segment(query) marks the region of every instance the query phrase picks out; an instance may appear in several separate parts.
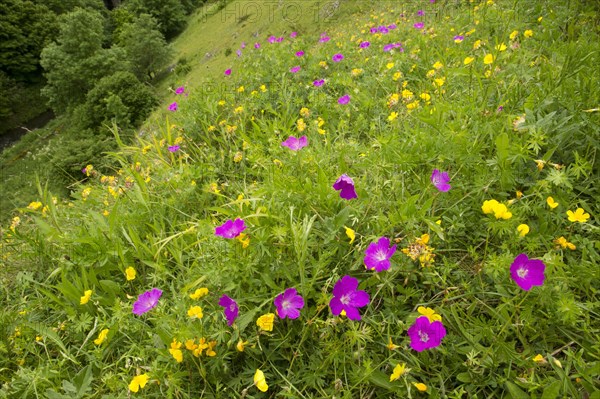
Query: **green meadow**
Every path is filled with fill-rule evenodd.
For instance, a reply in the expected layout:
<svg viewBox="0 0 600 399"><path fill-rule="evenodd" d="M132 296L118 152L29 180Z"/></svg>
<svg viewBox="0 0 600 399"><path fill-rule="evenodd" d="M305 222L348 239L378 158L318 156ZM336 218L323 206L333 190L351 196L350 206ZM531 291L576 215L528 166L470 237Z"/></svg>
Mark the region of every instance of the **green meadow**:
<svg viewBox="0 0 600 399"><path fill-rule="evenodd" d="M0 289L0 398L538 398L600 399L600 270L599 193L600 103L600 7L591 1L303 1L237 1L208 3L192 14L188 27L173 41L173 71L162 80L163 101L133 137L122 137L118 125L111 128L119 149L105 154L106 165L82 165L81 178L59 193L46 183L36 151L25 157L31 171L1 187L18 191L17 185L29 187L27 203L13 210L1 228ZM17 159L34 138L0 158Z"/></svg>

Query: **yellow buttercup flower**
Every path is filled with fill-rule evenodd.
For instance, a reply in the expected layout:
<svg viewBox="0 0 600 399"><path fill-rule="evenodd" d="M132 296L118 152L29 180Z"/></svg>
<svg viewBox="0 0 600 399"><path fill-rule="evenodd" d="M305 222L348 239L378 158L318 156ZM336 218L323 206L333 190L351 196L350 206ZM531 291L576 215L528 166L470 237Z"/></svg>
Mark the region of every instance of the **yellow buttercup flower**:
<svg viewBox="0 0 600 399"><path fill-rule="evenodd" d="M274 313L268 313L264 315L263 315L258 318L256 323L259 328L264 331L271 331L273 330L274 318L275 317Z"/></svg>
<svg viewBox="0 0 600 399"><path fill-rule="evenodd" d="M482 43L482 41L480 40L476 40L473 45L473 49L479 49L481 47Z"/></svg>
<svg viewBox="0 0 600 399"><path fill-rule="evenodd" d="M442 319L441 315L437 314L436 314L435 310L432 309L427 307L420 306L417 310L419 314L420 314L427 317L428 318L430 322L438 321L442 321Z"/></svg>
<svg viewBox="0 0 600 399"><path fill-rule="evenodd" d="M437 70L441 69L443 66L443 64L441 62L437 61L433 64L433 68Z"/></svg>
<svg viewBox="0 0 600 399"><path fill-rule="evenodd" d="M257 369L254 376L254 383L260 391L265 392L268 390L268 385L266 381L264 373L259 369Z"/></svg>
<svg viewBox="0 0 600 399"><path fill-rule="evenodd" d="M387 121L393 121L398 117L398 113L396 112L391 112L387 119L389 120Z"/></svg>
<svg viewBox="0 0 600 399"><path fill-rule="evenodd" d="M179 363L183 361L183 354L181 350L182 343L177 341L174 337L169 350L169 351L176 361Z"/></svg>
<svg viewBox="0 0 600 399"><path fill-rule="evenodd" d="M99 334L97 338L92 342L97 345L101 345L104 341L106 339L107 335L110 330L108 329L103 329Z"/></svg>
<svg viewBox="0 0 600 399"><path fill-rule="evenodd" d="M585 223L590 217L591 216L587 213L581 208L577 208L575 212L570 211L572 210L567 210L568 220L572 222L576 222Z"/></svg>
<svg viewBox="0 0 600 399"><path fill-rule="evenodd" d="M202 298L202 297L207 295L209 292L208 288L204 287L194 290L196 291L188 296L191 297L189 298L196 300Z"/></svg>
<svg viewBox="0 0 600 399"><path fill-rule="evenodd" d="M547 362L544 357L540 354L537 354L532 360L537 363L547 363Z"/></svg>
<svg viewBox="0 0 600 399"><path fill-rule="evenodd" d="M553 197L549 196L546 201L548 205L551 209L558 207L559 203L558 203L554 201Z"/></svg>
<svg viewBox="0 0 600 399"><path fill-rule="evenodd" d="M354 242L355 238L355 231L352 229L348 227L344 226L346 235L347 235L350 240L349 244L351 244Z"/></svg>
<svg viewBox="0 0 600 399"><path fill-rule="evenodd" d="M515 30L516 31L511 32L511 34L509 36L510 40L515 40L515 39L518 35L519 32Z"/></svg>
<svg viewBox="0 0 600 399"><path fill-rule="evenodd" d="M494 207L493 211L496 218L497 219L509 219L512 217L512 213L508 211L508 208L503 204L499 204Z"/></svg>
<svg viewBox="0 0 600 399"><path fill-rule="evenodd" d="M133 378L129 385L129 390L132 392L137 393L139 390L139 388L144 388L149 379L148 374L144 373Z"/></svg>
<svg viewBox="0 0 600 399"><path fill-rule="evenodd" d="M386 67L387 69L391 69L396 65L392 62L388 63L387 62Z"/></svg>
<svg viewBox="0 0 600 399"><path fill-rule="evenodd" d="M393 370L393 372L390 376L390 382L394 381L398 379L403 375L405 374L406 370L406 364L402 363L404 364L397 364Z"/></svg>
<svg viewBox="0 0 600 399"><path fill-rule="evenodd" d="M188 316L191 318L201 319L203 316L203 312L201 307L199 306L193 306L189 308L187 312Z"/></svg>
<svg viewBox="0 0 600 399"><path fill-rule="evenodd" d="M84 294L81 298L80 296L80 305L82 305L87 304L90 299L93 292L92 290L86 290L85 292L84 290Z"/></svg>
<svg viewBox="0 0 600 399"><path fill-rule="evenodd" d="M565 237L563 236L560 237L554 240L554 243L565 249L567 248L571 250L575 250L576 248L576 246L572 243L567 241Z"/></svg>
<svg viewBox="0 0 600 399"><path fill-rule="evenodd" d="M485 65L488 65L493 63L494 62L494 58L492 54L486 54L483 61Z"/></svg>
<svg viewBox="0 0 600 399"><path fill-rule="evenodd" d="M198 346L193 339L189 339L185 342L185 346L187 350L192 351L193 351L198 348Z"/></svg>
<svg viewBox="0 0 600 399"><path fill-rule="evenodd" d="M215 340L208 342L208 346L206 351L206 355L210 357L213 357L217 355L217 354L214 350L215 346L217 345L217 341L213 341Z"/></svg>
<svg viewBox="0 0 600 399"><path fill-rule="evenodd" d="M27 207L29 209L34 211L39 209L41 208L43 204L42 203L38 201L33 201L35 202L31 202Z"/></svg>
<svg viewBox="0 0 600 399"><path fill-rule="evenodd" d="M525 38L529 38L533 36L533 31L531 30L528 30L524 31L524 36Z"/></svg>
<svg viewBox="0 0 600 399"><path fill-rule="evenodd" d="M530 229L528 225L526 224L521 224L517 227L517 231L518 231L520 236L523 237L529 233Z"/></svg>
<svg viewBox="0 0 600 399"><path fill-rule="evenodd" d="M129 266L125 271L127 281L131 281L135 279L136 277L136 271L133 267Z"/></svg>
<svg viewBox="0 0 600 399"><path fill-rule="evenodd" d="M399 348L399 346L394 344L392 341L391 337L389 337L389 341L387 345L385 346L390 350L394 350L398 348Z"/></svg>
<svg viewBox="0 0 600 399"><path fill-rule="evenodd" d="M492 199L492 200L485 200L482 206L482 211L486 214L494 213L493 212L494 207L498 205L499 204L497 200Z"/></svg>
<svg viewBox="0 0 600 399"><path fill-rule="evenodd" d="M248 341L243 341L240 339L236 345L236 349L240 352L244 352L245 348L245 344L246 346L248 343Z"/></svg>
<svg viewBox="0 0 600 399"><path fill-rule="evenodd" d="M507 46L503 43L500 44L495 47L495 49L501 52L506 50L507 48Z"/></svg>
<svg viewBox="0 0 600 399"><path fill-rule="evenodd" d="M473 62L475 58L469 56L465 58L463 62L465 64L463 65L468 65L472 63Z"/></svg>
<svg viewBox="0 0 600 399"><path fill-rule="evenodd" d="M423 392L427 391L428 387L425 384L421 383L413 383L415 382L411 383L420 391Z"/></svg>

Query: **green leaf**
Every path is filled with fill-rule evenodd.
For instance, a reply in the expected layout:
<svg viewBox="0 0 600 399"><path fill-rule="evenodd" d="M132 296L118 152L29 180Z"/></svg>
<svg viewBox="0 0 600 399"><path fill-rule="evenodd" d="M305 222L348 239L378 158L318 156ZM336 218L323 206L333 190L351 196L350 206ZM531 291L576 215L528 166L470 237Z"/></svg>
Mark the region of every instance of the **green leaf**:
<svg viewBox="0 0 600 399"><path fill-rule="evenodd" d="M464 373L459 373L456 377L459 381L464 383L468 383L472 381L471 375L467 372L462 372Z"/></svg>
<svg viewBox="0 0 600 399"><path fill-rule="evenodd" d="M515 384L511 382L507 381L506 382L505 384L510 394L512 399L530 399L530 396L522 390Z"/></svg>
<svg viewBox="0 0 600 399"><path fill-rule="evenodd" d="M548 385L544 390L541 399L556 399L560 393L561 385L562 387L562 382L557 380Z"/></svg>
<svg viewBox="0 0 600 399"><path fill-rule="evenodd" d="M389 376L381 372L382 371L375 370L368 377L370 382L382 388L384 388L390 390L395 390L395 388L394 384L389 381Z"/></svg>

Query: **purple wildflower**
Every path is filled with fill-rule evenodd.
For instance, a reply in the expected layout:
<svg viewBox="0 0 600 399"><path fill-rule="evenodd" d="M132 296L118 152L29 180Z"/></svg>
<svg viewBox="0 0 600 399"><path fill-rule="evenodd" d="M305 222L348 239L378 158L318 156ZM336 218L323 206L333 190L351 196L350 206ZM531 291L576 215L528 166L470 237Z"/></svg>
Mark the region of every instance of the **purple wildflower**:
<svg viewBox="0 0 600 399"><path fill-rule="evenodd" d="M544 273L545 269L545 265L541 260L529 259L526 254L522 253L517 256L511 265L510 269L511 277L523 290L529 291L534 286L542 286L545 278Z"/></svg>
<svg viewBox="0 0 600 399"><path fill-rule="evenodd" d="M329 41L330 39L329 37L324 34L320 37L319 42L324 43Z"/></svg>
<svg viewBox="0 0 600 399"><path fill-rule="evenodd" d="M289 36L291 38L296 38L297 36L297 32L293 31L295 32L291 32Z"/></svg>
<svg viewBox="0 0 600 399"><path fill-rule="evenodd" d="M463 41L464 40L464 36L460 35L455 35L457 36L454 36L453 40L457 43L459 43Z"/></svg>
<svg viewBox="0 0 600 399"><path fill-rule="evenodd" d="M304 56L305 52L303 51L299 51L295 53L296 57L300 57Z"/></svg>
<svg viewBox="0 0 600 399"><path fill-rule="evenodd" d="M301 67L299 66L294 66L296 67L292 67L290 70L291 73L296 73L300 71Z"/></svg>
<svg viewBox="0 0 600 399"><path fill-rule="evenodd" d="M272 44L276 42L277 38L274 36L270 36L267 41Z"/></svg>
<svg viewBox="0 0 600 399"><path fill-rule="evenodd" d="M275 298L274 303L277 309L278 316L282 319L286 318L293 319L297 319L300 315L300 311L304 306L304 301L302 296L298 295L296 288L289 288L284 291L284 293L280 294Z"/></svg>
<svg viewBox="0 0 600 399"><path fill-rule="evenodd" d="M279 43L283 41L284 39L284 37L282 36L277 38L276 37L276 42Z"/></svg>
<svg viewBox="0 0 600 399"><path fill-rule="evenodd" d="M321 86L325 83L324 79L319 79L321 80L317 80L313 81L313 85L316 87L320 87Z"/></svg>
<svg viewBox="0 0 600 399"><path fill-rule="evenodd" d="M498 113L503 111L504 109L504 108L501 104L497 109L497 111Z"/></svg>
<svg viewBox="0 0 600 399"><path fill-rule="evenodd" d="M329 304L332 314L337 317L343 310L350 320L361 320L361 316L357 308L364 307L370 303L370 298L368 293L362 290L358 291L358 280L350 276L346 275L336 283L333 289L333 296Z"/></svg>
<svg viewBox="0 0 600 399"><path fill-rule="evenodd" d="M230 76L232 71L231 69L228 69L224 71L224 73L226 76Z"/></svg>
<svg viewBox="0 0 600 399"><path fill-rule="evenodd" d="M384 34L390 33L389 32L386 26L380 26L378 29L379 33Z"/></svg>
<svg viewBox="0 0 600 399"><path fill-rule="evenodd" d="M179 95L183 93L184 93L185 89L185 87L184 86L180 86L182 87L178 87L175 91L175 94Z"/></svg>
<svg viewBox="0 0 600 399"><path fill-rule="evenodd" d="M226 318L228 322L228 326L232 325L238 316L239 308L237 302L228 296L224 294L219 300L218 304L224 308L224 313Z"/></svg>
<svg viewBox="0 0 600 399"><path fill-rule="evenodd" d="M215 228L215 235L220 236L224 238L232 239L240 235L240 233L246 229L245 221L237 217L234 221L230 219L223 224Z"/></svg>
<svg viewBox="0 0 600 399"><path fill-rule="evenodd" d="M169 105L168 109L173 112L177 111L178 107L178 106L177 102L173 102L173 103Z"/></svg>
<svg viewBox="0 0 600 399"><path fill-rule="evenodd" d="M242 51L239 49L236 51L237 57L241 57L242 55Z"/></svg>
<svg viewBox="0 0 600 399"><path fill-rule="evenodd" d="M174 146L169 146L168 148L169 152L173 152L171 153L177 152L180 148L180 146L178 145L172 145Z"/></svg>
<svg viewBox="0 0 600 399"><path fill-rule="evenodd" d="M260 42L259 44L258 42L254 44L254 48L256 49L260 49L261 47Z"/></svg>
<svg viewBox="0 0 600 399"><path fill-rule="evenodd" d="M342 105L348 104L350 101L350 96L348 95L344 95L338 99L338 103Z"/></svg>
<svg viewBox="0 0 600 399"><path fill-rule="evenodd" d="M445 192L449 191L451 187L452 186L447 183L451 180L450 179L447 172L440 172L438 169L434 169L431 176L431 181L434 186L441 192Z"/></svg>
<svg viewBox="0 0 600 399"><path fill-rule="evenodd" d="M143 314L147 312L156 307L161 296L163 291L157 288L154 288L139 295L137 301L133 305L133 313L138 316Z"/></svg>
<svg viewBox="0 0 600 399"><path fill-rule="evenodd" d="M282 146L287 147L291 150L295 151L299 150L304 147L307 146L307 137L303 136L299 138L293 137L295 136L290 136L288 139L281 143Z"/></svg>
<svg viewBox="0 0 600 399"><path fill-rule="evenodd" d="M241 49L245 49L246 47L246 42L242 42L241 45Z"/></svg>
<svg viewBox="0 0 600 399"><path fill-rule="evenodd" d="M344 58L343 54L339 53L337 54L335 54L332 58L333 61L335 62L339 62L343 60Z"/></svg>
<svg viewBox="0 0 600 399"><path fill-rule="evenodd" d="M377 272L388 270L390 266L390 259L396 251L396 245L393 245L390 249L390 240L386 237L382 237L375 243L371 243L368 247L365 252L364 264L368 270L374 270Z"/></svg>
<svg viewBox="0 0 600 399"><path fill-rule="evenodd" d="M368 41L364 41L360 43L359 47L362 48L366 48L370 46L370 42Z"/></svg>
<svg viewBox="0 0 600 399"><path fill-rule="evenodd" d="M395 24L391 24L390 26L389 24L387 28L390 30L393 30L397 28L397 25Z"/></svg>
<svg viewBox="0 0 600 399"><path fill-rule="evenodd" d="M350 200L357 197L353 180L348 176L346 174L342 174L336 181L333 186L336 191L340 191L340 197L347 200Z"/></svg>
<svg viewBox="0 0 600 399"><path fill-rule="evenodd" d="M418 16L424 16L425 12L422 10L418 10L417 15Z"/></svg>
<svg viewBox="0 0 600 399"><path fill-rule="evenodd" d="M436 321L430 322L427 316L419 316L414 323L408 330L408 334L411 340L410 344L411 348L419 352L427 349L434 348L440 345L441 341L447 334L445 329L441 321Z"/></svg>
<svg viewBox="0 0 600 399"><path fill-rule="evenodd" d="M424 27L424 23L422 22L418 22L413 25L414 28L418 29L422 29Z"/></svg>
<svg viewBox="0 0 600 399"><path fill-rule="evenodd" d="M373 27L371 28L370 29L370 33L373 34L378 33L378 28L374 27Z"/></svg>
<svg viewBox="0 0 600 399"><path fill-rule="evenodd" d="M392 44L388 44L384 46L383 50L384 52L388 52L392 50L394 47L394 45Z"/></svg>

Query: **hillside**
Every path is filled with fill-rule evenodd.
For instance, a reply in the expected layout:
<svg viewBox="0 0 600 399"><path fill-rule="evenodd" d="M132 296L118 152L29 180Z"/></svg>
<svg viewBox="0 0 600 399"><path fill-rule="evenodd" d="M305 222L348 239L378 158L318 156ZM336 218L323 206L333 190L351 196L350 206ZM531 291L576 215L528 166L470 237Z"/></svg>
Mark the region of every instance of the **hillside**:
<svg viewBox="0 0 600 399"><path fill-rule="evenodd" d="M598 166L600 51L598 11L584 1L538 3L498 1L476 3L339 1L333 2L236 1L202 7L175 42L174 72L163 81L168 98L128 143L113 130L120 149L110 155L119 166L109 174L87 164L70 198L62 200L44 189L2 229L0 321L0 398L166 398L391 398L519 398L599 398L600 270Z"/></svg>

